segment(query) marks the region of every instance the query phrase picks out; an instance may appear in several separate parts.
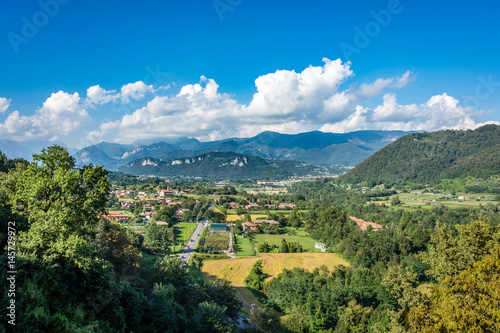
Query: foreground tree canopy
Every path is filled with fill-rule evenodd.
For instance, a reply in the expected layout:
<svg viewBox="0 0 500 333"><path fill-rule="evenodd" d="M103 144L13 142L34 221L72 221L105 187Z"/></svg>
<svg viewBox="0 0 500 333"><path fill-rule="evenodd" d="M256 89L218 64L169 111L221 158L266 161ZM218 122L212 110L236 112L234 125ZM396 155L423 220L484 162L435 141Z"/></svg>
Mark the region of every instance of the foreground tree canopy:
<svg viewBox="0 0 500 333"><path fill-rule="evenodd" d="M74 160L63 147L52 146L35 155L32 163L11 163L0 158L0 221L2 225L2 242L0 271L2 281L6 281L8 271L5 233L8 221L15 221L17 234L15 263L17 272L16 281L16 331L32 332L182 332L186 331L209 332L216 326L218 331L232 331L241 303L236 300L234 289L225 282L216 284L193 280L177 259L145 257L142 253L142 240L118 225L101 220L100 215L104 214L110 186L106 170L99 166L88 165L77 169ZM10 301L5 291L1 298L1 306L5 309ZM0 321L0 332L8 328L5 321Z"/></svg>

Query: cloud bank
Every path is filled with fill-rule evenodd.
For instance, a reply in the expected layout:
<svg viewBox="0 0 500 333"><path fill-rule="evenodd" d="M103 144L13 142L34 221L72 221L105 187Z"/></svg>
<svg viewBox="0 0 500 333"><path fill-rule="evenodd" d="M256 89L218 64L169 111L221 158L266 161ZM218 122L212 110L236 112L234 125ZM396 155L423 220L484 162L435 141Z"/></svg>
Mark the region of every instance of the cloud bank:
<svg viewBox="0 0 500 333"><path fill-rule="evenodd" d="M177 94L166 94L165 90L170 86L155 88L140 81L123 85L120 89L107 90L98 85L87 88L86 98L80 98L78 93L71 94L61 91L54 94L32 116L21 116L18 110L10 112L4 122L0 124L0 138L9 138L21 141L36 139L54 140L77 136L82 145L103 141L129 143L139 139L163 139L184 136L195 137L202 140L211 140L236 136L247 137L269 130L285 133L296 133L313 130L329 132L342 132L371 129L394 130L426 130L475 128L483 124L476 121L485 112L461 106L459 101L445 92L431 97L424 103L404 105L398 104L395 92L417 79L409 70L397 77L379 78L373 81L360 84L353 82L354 73L349 62L324 58L322 66L310 66L299 72L292 70L281 70L258 77L255 81L256 91L248 104L240 104L231 93L219 92L219 86L214 79L201 76L199 83L183 85ZM10 104L8 98L0 98L0 112L6 112ZM97 114L90 116L98 111L104 114L106 119L96 126ZM110 112L115 105L125 107L125 112Z"/></svg>

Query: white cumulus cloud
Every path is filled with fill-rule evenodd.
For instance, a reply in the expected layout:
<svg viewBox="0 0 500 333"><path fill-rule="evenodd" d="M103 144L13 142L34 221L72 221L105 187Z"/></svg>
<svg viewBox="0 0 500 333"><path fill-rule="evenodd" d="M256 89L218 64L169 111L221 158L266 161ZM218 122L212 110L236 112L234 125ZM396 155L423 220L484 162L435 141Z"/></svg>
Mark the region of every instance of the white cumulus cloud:
<svg viewBox="0 0 500 333"><path fill-rule="evenodd" d="M101 125L99 133L94 133L84 139L90 141L96 137L101 137L105 134L112 134L116 142L130 142L138 139L176 137L180 136L213 137L222 132L231 131L234 127L236 118L242 114L242 107L228 95L219 93L217 84L214 80L201 77L201 84L187 85L183 87L178 95L170 97L162 96L157 96L143 107L130 114L123 116L120 120L108 122Z"/></svg>
<svg viewBox="0 0 500 333"><path fill-rule="evenodd" d="M116 94L116 90L111 90L109 91L102 88L98 85L94 85L96 86L92 86L87 89L87 103L101 105L112 101L116 101L119 96L119 95Z"/></svg>
<svg viewBox="0 0 500 333"><path fill-rule="evenodd" d="M43 104L43 107L37 110L33 116L21 116L18 110L10 113L4 122L0 124L0 137L21 141L43 139L47 139L53 141L71 133L91 118L87 112L80 104L80 98L78 93L71 94L61 91L52 94Z"/></svg>
<svg viewBox="0 0 500 333"><path fill-rule="evenodd" d="M83 135L80 144L104 141L128 143L141 139L161 139L188 136L204 140L252 136L266 130L284 133L296 133L315 130L331 132L343 132L372 129L391 130L435 130L449 128L475 128L482 124L477 120L484 115L483 111L461 106L459 100L445 93L433 96L423 103L398 104L396 90L405 87L417 78L410 70L397 77L383 77L363 83L353 82L354 73L349 62L324 58L321 66L309 66L301 71L281 70L258 77L255 81L255 91L249 104L239 103L233 95L220 91L217 82L202 75L199 82L182 86L176 94L163 93L169 86L156 88L141 81L127 84L116 90L107 90L98 85L90 86L83 101L77 93L69 94L62 91L52 94L33 115L22 115L17 111L10 112L0 127L0 137L21 140L49 139L54 140L62 137L77 136L76 130ZM100 114L107 112L99 127L84 126L92 120L85 108L98 108ZM5 98L0 98L0 112L6 112L11 101ZM119 107L121 111L112 110Z"/></svg>
<svg viewBox="0 0 500 333"><path fill-rule="evenodd" d="M384 130L403 130L407 131L418 130L422 130L431 131L443 129L473 129L485 124L475 121L483 113L475 110L470 107L463 107L459 105L459 101L453 97L445 93L433 96L426 102L419 105L415 104L403 105L398 104L394 93L386 93L383 97L383 104L379 105L373 109L365 108L358 105L355 111L350 114L347 118L341 121L333 123L327 123L321 127L321 131L336 132L345 132L357 130L377 129Z"/></svg>
<svg viewBox="0 0 500 333"><path fill-rule="evenodd" d="M123 85L118 93L114 90L106 90L98 85L92 86L87 89L87 95L86 104L87 106L102 105L111 102L125 104L127 104L134 100L138 100L144 98L147 94L154 93L160 90L166 90L170 88L170 85L165 86L161 86L156 89L153 88L153 85L148 85L141 81L136 82Z"/></svg>
<svg viewBox="0 0 500 333"><path fill-rule="evenodd" d="M333 61L323 58L324 66L310 66L298 73L292 70L281 70L265 75L261 76L255 80L257 91L248 107L248 111L250 115L266 119L273 118L288 118L294 120L303 119L306 113L311 113L322 108L323 101L336 93L338 88L345 80L354 75L350 67L350 63L344 63L339 59Z"/></svg>
<svg viewBox="0 0 500 333"><path fill-rule="evenodd" d="M3 97L0 97L0 113L2 113L6 111L9 108L11 100L8 99Z"/></svg>
<svg viewBox="0 0 500 333"><path fill-rule="evenodd" d="M137 82L124 85L121 89L121 95L122 103L129 103L131 99L133 100L137 100L144 97L148 93L154 92L153 85L147 85L141 81L137 81Z"/></svg>

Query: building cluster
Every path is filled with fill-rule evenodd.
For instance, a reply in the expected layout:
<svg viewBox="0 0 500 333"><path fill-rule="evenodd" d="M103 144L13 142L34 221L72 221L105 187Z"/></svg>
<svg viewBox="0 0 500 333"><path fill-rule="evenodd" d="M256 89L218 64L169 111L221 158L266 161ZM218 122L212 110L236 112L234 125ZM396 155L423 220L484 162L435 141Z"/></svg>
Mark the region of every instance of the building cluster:
<svg viewBox="0 0 500 333"><path fill-rule="evenodd" d="M172 201L172 197L175 195L179 195L186 194L190 190L180 191L167 186L167 189L158 189L154 192L141 191L137 192L132 190L120 190L114 189L118 186L113 185L110 194L117 198L123 198L119 203L119 208L126 210L130 208L135 202L144 202L140 215L147 221L151 220L155 212L155 208L154 204L163 204L172 206L181 205L181 201ZM108 211L106 216L111 222L120 223L125 223L129 221L130 215L119 211ZM179 208L176 213L180 219L189 210Z"/></svg>
<svg viewBox="0 0 500 333"><path fill-rule="evenodd" d="M260 209L260 205L257 203L253 203L249 201L247 201L243 204L241 205L233 201L229 203L230 208L235 209L242 207L243 207L247 210L256 210ZM294 204L286 203L282 202L277 205L273 204L265 204L264 207L268 209L294 209L296 205ZM214 198L213 201L217 204L221 203L219 198Z"/></svg>
<svg viewBox="0 0 500 333"><path fill-rule="evenodd" d="M370 226L373 228L373 231L377 231L383 228L383 226L373 222L369 222L365 221L362 219L357 218L353 216L350 216L349 218L354 221L357 225L362 231L366 231L369 225Z"/></svg>
<svg viewBox="0 0 500 333"><path fill-rule="evenodd" d="M242 225L243 231L252 230L250 231L254 231L258 230L255 228L263 226L261 225L263 224L268 224L271 226L276 225L279 229L279 222L278 222L274 220L269 220L259 219L252 222L243 222Z"/></svg>

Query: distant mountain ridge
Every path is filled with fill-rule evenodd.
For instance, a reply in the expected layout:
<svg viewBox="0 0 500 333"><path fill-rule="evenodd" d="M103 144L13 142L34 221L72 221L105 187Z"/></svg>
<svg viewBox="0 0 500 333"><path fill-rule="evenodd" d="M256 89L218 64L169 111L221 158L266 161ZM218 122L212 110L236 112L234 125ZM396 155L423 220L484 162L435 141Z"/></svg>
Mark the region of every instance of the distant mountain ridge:
<svg viewBox="0 0 500 333"><path fill-rule="evenodd" d="M388 145L368 158L346 174L340 177L340 180L349 183L357 183L365 181L377 184L405 181L420 183L429 183L443 179L450 179L463 178L469 176L477 178L486 178L496 175L500 175L500 125L486 125L474 130L447 130L428 133L415 133L409 134Z"/></svg>
<svg viewBox="0 0 500 333"><path fill-rule="evenodd" d="M103 142L80 150L74 155L78 164L86 164L90 163L104 165L111 170L117 170L135 160L147 157L163 160L172 160L180 158L189 158L212 152L233 152L246 155L266 158L301 161L305 163L330 167L335 166L354 166L362 161L384 146L408 133L401 131L361 131L346 133L327 133L316 131L297 134L283 134L267 131L250 138L235 138L206 142L201 142L193 138L179 138L174 144L160 142L149 145L125 145Z"/></svg>
<svg viewBox="0 0 500 333"><path fill-rule="evenodd" d="M288 178L292 176L303 176L317 171L318 167L302 163L281 160L267 159L255 156L251 156L230 152L212 152L188 158L183 158L165 161L148 157L136 160L119 169L119 171L129 174L136 175L149 175L170 177L177 176L202 177L215 178L238 178L242 179L257 178L261 179L272 178Z"/></svg>
<svg viewBox="0 0 500 333"><path fill-rule="evenodd" d="M70 147L59 141L55 141L49 144L44 141L31 141L21 142L5 139L0 141L0 150L7 156L12 159L17 158L23 158L31 162L33 154L39 154L43 148L45 148L50 145L57 144L66 148L70 154L74 154L78 152L78 150Z"/></svg>

